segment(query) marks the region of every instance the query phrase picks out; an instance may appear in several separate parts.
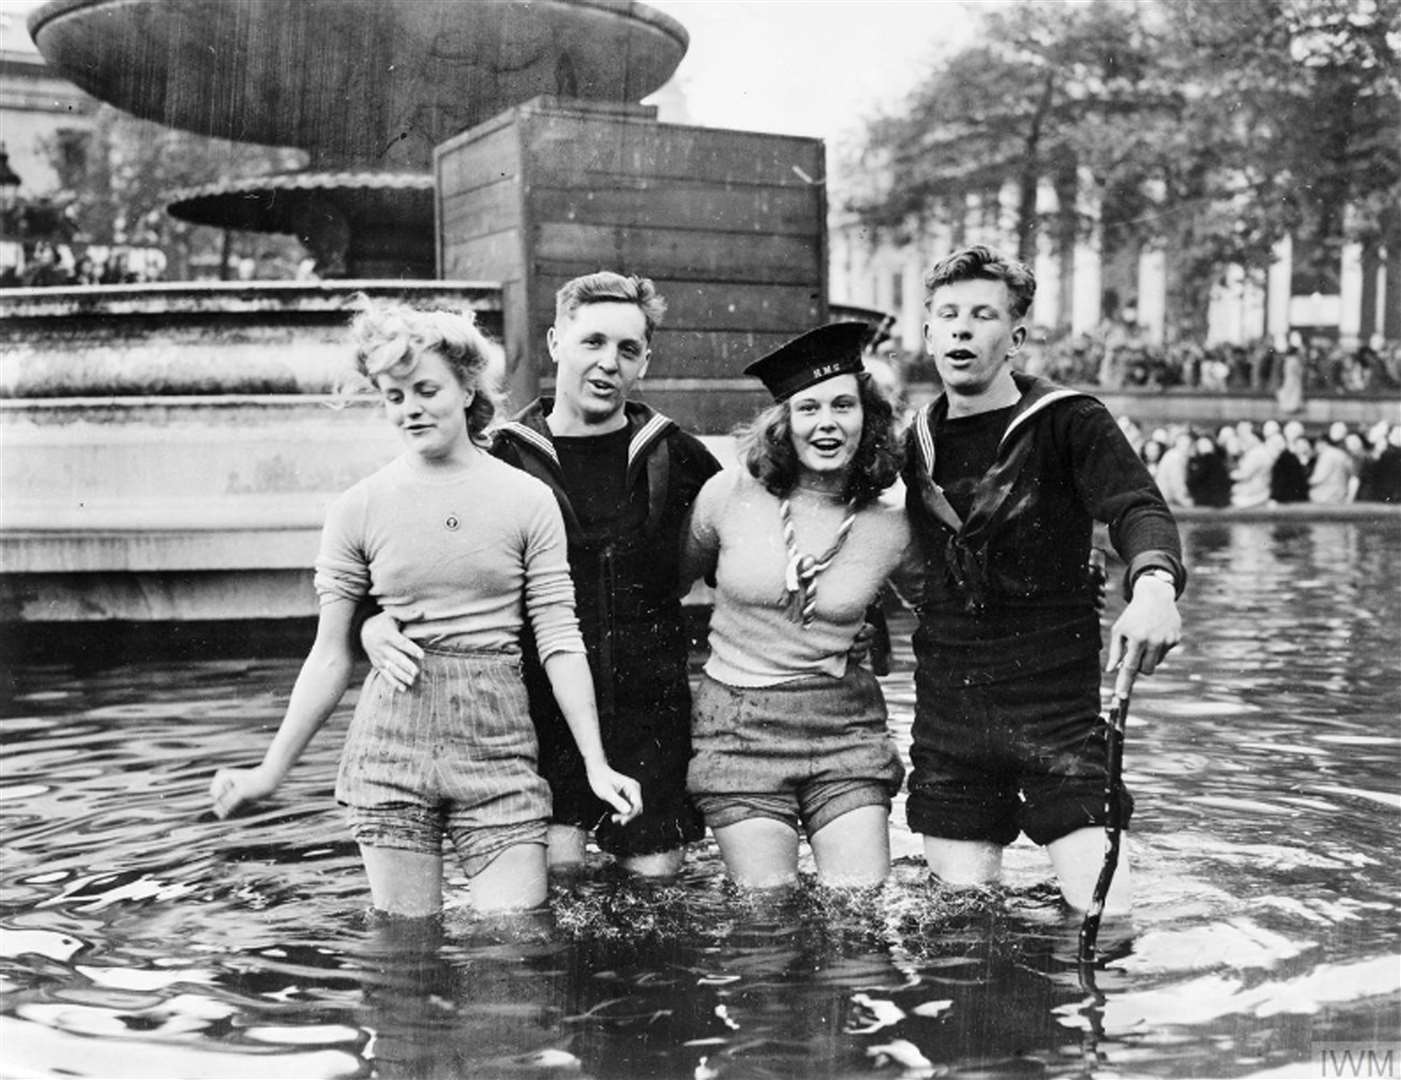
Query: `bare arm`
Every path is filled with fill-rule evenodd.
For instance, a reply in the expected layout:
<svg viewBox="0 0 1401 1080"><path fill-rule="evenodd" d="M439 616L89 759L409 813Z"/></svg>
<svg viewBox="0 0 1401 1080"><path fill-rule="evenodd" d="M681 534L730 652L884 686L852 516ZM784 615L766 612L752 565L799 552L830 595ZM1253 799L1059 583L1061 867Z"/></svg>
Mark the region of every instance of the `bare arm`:
<svg viewBox="0 0 1401 1080"><path fill-rule="evenodd" d="M683 593L697 580L702 578L713 587L721 544L717 521L727 494L734 486L732 474L718 473L710 478L703 486L691 508L680 535L679 586Z"/></svg>
<svg viewBox="0 0 1401 1080"><path fill-rule="evenodd" d="M321 606L315 640L295 682L284 717L260 764L252 769L219 769L211 782L210 794L215 814L222 819L244 803L256 801L272 793L337 706L348 684L353 668L350 633L356 606L354 601L337 598Z"/></svg>
<svg viewBox="0 0 1401 1080"><path fill-rule="evenodd" d="M689 519L681 534L681 551L679 563L679 584L682 594L699 579L704 578L708 584L713 583L718 557L718 548L703 542L694 535Z"/></svg>
<svg viewBox="0 0 1401 1080"><path fill-rule="evenodd" d="M614 771L608 764L600 736L592 676L585 654L558 652L546 658L543 664L557 702L583 758L590 786L596 795L617 810L614 820L623 825L635 818L642 810L641 788L637 781Z"/></svg>

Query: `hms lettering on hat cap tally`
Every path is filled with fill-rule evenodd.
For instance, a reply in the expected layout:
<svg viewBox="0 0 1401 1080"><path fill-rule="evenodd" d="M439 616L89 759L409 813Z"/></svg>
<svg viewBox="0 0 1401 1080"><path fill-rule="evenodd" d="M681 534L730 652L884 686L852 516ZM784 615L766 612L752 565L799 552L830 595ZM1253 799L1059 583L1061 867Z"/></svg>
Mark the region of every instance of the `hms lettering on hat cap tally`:
<svg viewBox="0 0 1401 1080"><path fill-rule="evenodd" d="M784 401L800 390L840 374L857 373L863 371L862 352L873 330L864 322L845 321L819 326L785 343L745 368L745 373L760 379L776 401Z"/></svg>

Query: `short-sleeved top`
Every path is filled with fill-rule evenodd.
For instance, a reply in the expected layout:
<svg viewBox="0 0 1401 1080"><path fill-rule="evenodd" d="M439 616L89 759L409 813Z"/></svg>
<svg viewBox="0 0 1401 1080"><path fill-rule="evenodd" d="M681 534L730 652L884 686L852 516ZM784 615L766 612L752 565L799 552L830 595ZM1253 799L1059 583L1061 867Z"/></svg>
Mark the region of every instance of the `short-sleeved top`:
<svg viewBox="0 0 1401 1080"><path fill-rule="evenodd" d="M815 619L806 627L791 617L784 583L788 558L778 500L743 468L731 468L709 479L697 498L687 539L686 565L715 569L715 602L709 633L710 656L704 670L713 678L732 687L762 687L820 673L839 677L845 672L847 656L868 608L888 579L906 599L918 595L923 566L905 514L903 491L893 489L858 511L851 533L830 565L817 576ZM799 553L820 556L832 542L846 511L843 502L799 492L793 498Z"/></svg>
<svg viewBox="0 0 1401 1080"><path fill-rule="evenodd" d="M315 584L321 604L337 598L357 600L369 595L417 642L488 651L518 650L525 618L529 618L542 659L560 652L584 653L575 613L564 526L557 503L546 485L482 452L468 469L440 478L419 471L403 456L351 487L329 507L316 564Z"/></svg>

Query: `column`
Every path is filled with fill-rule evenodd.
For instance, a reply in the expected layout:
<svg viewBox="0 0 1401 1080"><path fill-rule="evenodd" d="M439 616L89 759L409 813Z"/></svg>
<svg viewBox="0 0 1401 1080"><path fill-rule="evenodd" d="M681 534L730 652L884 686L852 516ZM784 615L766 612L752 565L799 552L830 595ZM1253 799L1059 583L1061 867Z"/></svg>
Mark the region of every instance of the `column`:
<svg viewBox="0 0 1401 1080"><path fill-rule="evenodd" d="M1243 270L1240 289L1241 305L1240 342L1245 343L1255 341L1265 334L1267 322L1267 314L1266 275L1256 270Z"/></svg>
<svg viewBox="0 0 1401 1080"><path fill-rule="evenodd" d="M1225 269L1224 282L1213 284L1208 310L1207 329L1207 344L1224 343L1238 344L1243 342L1243 290L1245 279L1244 269L1238 264L1231 264Z"/></svg>
<svg viewBox="0 0 1401 1080"><path fill-rule="evenodd" d="M998 240L993 246L1007 253L1015 253L1017 249L1017 227L1020 197L1018 183L1008 179L1000 188L998 194L998 217L997 224Z"/></svg>
<svg viewBox="0 0 1401 1080"><path fill-rule="evenodd" d="M1369 342L1374 335L1380 333L1379 316L1381 257L1379 247L1375 241L1369 241L1363 245L1361 261L1362 289L1360 312L1360 325L1359 336L1363 342Z"/></svg>
<svg viewBox="0 0 1401 1080"><path fill-rule="evenodd" d="M1143 328L1148 342L1162 346L1166 337L1167 273L1165 249L1156 245L1144 246L1140 253L1137 277L1138 306L1138 323Z"/></svg>
<svg viewBox="0 0 1401 1080"><path fill-rule="evenodd" d="M1362 335L1362 315L1364 280L1362 261L1362 244L1355 242L1344 243L1341 252L1339 322L1338 326L1340 345L1351 350L1357 346Z"/></svg>
<svg viewBox="0 0 1401 1080"><path fill-rule="evenodd" d="M1401 242L1389 243L1386 249L1384 265L1384 282L1381 292L1383 298L1382 323L1381 332L1388 341L1401 341Z"/></svg>
<svg viewBox="0 0 1401 1080"><path fill-rule="evenodd" d="M1032 310L1032 323L1050 328L1057 328L1062 324L1060 262L1055 249L1054 228L1043 228L1037 230L1036 253L1033 267L1037 280L1037 291ZM1036 212L1041 221L1053 221L1059 205L1054 185L1048 178L1042 178L1038 185Z"/></svg>
<svg viewBox="0 0 1401 1080"><path fill-rule="evenodd" d="M1073 333L1089 332L1101 321L1102 282L1099 219L1099 199L1092 173L1086 168L1081 168L1077 175L1077 199L1081 220L1093 222L1087 234L1076 241L1073 259L1073 282L1071 328Z"/></svg>
<svg viewBox="0 0 1401 1080"><path fill-rule="evenodd" d="M1275 348L1281 351L1287 347L1290 322L1289 318L1292 274L1292 237L1287 235L1275 243L1273 251L1274 258L1268 271L1266 291L1266 332Z"/></svg>

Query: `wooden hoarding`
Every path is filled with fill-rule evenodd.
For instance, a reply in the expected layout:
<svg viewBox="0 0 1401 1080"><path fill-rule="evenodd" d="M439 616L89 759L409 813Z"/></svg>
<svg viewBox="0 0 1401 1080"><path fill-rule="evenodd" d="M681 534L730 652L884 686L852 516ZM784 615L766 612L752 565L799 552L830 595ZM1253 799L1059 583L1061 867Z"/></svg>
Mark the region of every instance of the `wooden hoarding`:
<svg viewBox="0 0 1401 1080"><path fill-rule="evenodd" d="M568 278L604 268L651 277L668 301L668 315L653 343L653 361L641 394L688 426L723 431L755 409L763 399L740 370L772 346L827 319L825 155L821 140L658 123L653 108L537 98L443 144L435 154L439 276L502 282L511 402L524 405L551 376L544 334L553 319L553 294Z"/></svg>

